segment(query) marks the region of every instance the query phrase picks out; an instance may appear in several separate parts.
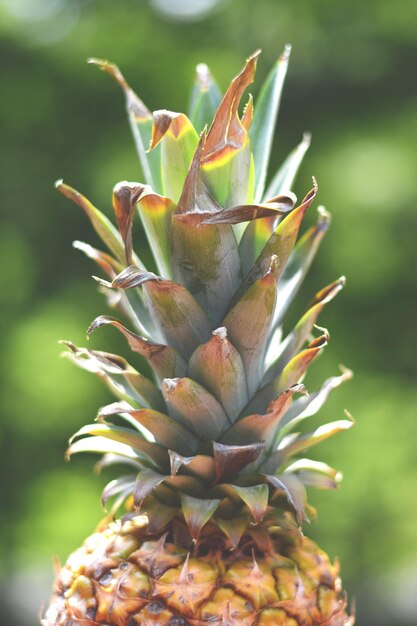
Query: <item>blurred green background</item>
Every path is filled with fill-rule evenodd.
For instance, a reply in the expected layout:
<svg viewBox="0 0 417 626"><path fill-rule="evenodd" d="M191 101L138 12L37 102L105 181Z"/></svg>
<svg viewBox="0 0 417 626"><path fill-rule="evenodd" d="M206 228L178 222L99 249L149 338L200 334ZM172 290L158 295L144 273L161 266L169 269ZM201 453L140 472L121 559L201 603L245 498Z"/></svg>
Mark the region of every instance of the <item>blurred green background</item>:
<svg viewBox="0 0 417 626"><path fill-rule="evenodd" d="M331 330L331 345L306 382L309 388L336 371L340 361L355 370L355 379L332 396L321 417L338 419L346 406L358 421L354 430L321 447L320 457L342 469L346 478L339 492L311 495L320 516L308 530L330 553L341 558L346 589L356 597L359 626L410 626L417 623L417 414L416 366L417 104L417 3L413 0L369 0L359 3L335 0L0 0L1 64L0 122L3 130L0 169L2 175L1 286L4 337L1 363L2 379L0 437L2 477L0 528L0 622L14 626L36 624L39 605L47 600L53 572L53 553L63 560L94 527L101 515L99 491L110 476L98 477L92 473L92 458L77 458L68 466L63 459L67 438L111 398L98 381L59 358L58 339L69 338L83 346L87 324L106 309L90 276L96 269L70 245L75 238L97 243L81 211L53 191L53 180L63 177L111 215L111 189L118 180L136 180L140 175L121 95L111 80L84 62L91 55L116 61L149 108L183 109L186 105L196 63L206 61L223 89L251 51L262 46L257 86L287 41L294 45L272 160L276 166L308 129L314 137L295 190L299 198L310 186L312 173L319 179L319 199L333 215L333 224L302 293L304 299L341 274L347 274L348 286L319 320ZM93 348L115 349L115 335L102 331L90 341Z"/></svg>

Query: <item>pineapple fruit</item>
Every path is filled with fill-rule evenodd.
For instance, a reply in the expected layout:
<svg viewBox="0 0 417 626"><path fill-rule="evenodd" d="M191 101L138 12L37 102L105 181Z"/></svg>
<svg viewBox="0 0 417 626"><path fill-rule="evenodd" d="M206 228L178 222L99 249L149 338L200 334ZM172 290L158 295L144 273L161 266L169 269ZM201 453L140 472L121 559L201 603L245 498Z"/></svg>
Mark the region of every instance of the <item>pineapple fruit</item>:
<svg viewBox="0 0 417 626"><path fill-rule="evenodd" d="M211 624L221 626L352 626L337 567L300 529L314 511L306 500L306 487L333 489L339 484L340 473L321 462L304 457L305 450L353 424L349 416L309 431L297 427L321 408L331 391L351 376L347 369L325 381L320 389L309 394L301 381L311 363L322 353L330 338L326 330L316 325L319 314L345 284L342 277L318 292L294 328L283 336L282 320L329 226L329 214L319 206L317 223L298 236L301 223L317 192L317 182L298 205L291 187L310 140L305 136L266 187L266 176L276 119L290 51L288 45L265 81L254 108L251 95L241 114L239 108L244 91L252 83L259 53L253 54L222 97L206 65L199 65L188 116L162 109L151 114L127 83L117 67L105 61L91 60L115 79L122 88L146 183L121 182L112 191L117 228L80 193L60 181L56 187L83 208L108 250L104 252L80 241L74 244L96 262L106 277L96 279L112 305L129 321L130 330L115 317L99 316L87 332L111 325L121 333L148 373L143 375L122 357L65 343L70 360L101 378L116 395L117 401L99 410L97 420L78 431L69 443L68 456L84 451L102 454L98 468L124 464L128 470L107 485L102 495L109 516L58 571L51 602L42 621L43 626L178 626ZM138 211L153 254L155 266L148 270L132 248L132 224Z"/></svg>

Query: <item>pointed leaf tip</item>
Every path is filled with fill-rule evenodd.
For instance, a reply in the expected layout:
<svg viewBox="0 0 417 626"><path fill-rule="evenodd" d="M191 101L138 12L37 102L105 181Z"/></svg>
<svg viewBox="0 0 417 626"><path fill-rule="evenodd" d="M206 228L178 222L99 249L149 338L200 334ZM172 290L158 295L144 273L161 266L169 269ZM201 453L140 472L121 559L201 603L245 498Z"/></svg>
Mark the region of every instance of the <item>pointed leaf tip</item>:
<svg viewBox="0 0 417 626"><path fill-rule="evenodd" d="M220 499L200 499L184 494L181 497L182 510L184 517L192 538L195 543L198 539L202 529L214 514L220 503Z"/></svg>
<svg viewBox="0 0 417 626"><path fill-rule="evenodd" d="M284 60L288 60L290 56L292 49L292 44L288 43L286 43L283 51L280 57L280 59Z"/></svg>

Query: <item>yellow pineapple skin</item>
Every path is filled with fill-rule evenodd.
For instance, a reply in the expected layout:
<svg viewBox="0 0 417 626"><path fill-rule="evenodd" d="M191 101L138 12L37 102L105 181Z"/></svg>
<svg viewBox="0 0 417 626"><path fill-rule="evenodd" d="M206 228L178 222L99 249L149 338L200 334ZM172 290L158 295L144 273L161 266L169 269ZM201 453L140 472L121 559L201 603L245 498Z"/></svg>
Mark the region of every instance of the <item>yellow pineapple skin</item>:
<svg viewBox="0 0 417 626"><path fill-rule="evenodd" d="M172 542L169 533L149 536L146 516L138 516L126 522L109 522L87 539L81 548L75 551L57 574L52 600L42 622L42 626L94 626L101 624L108 626L195 626L207 624L222 626L353 626L354 618L348 616L336 565L332 565L327 555L301 533L287 533L272 537L268 553L262 553L251 544L232 550L222 549L214 540L212 549L205 547L200 556L198 548L191 551Z"/></svg>

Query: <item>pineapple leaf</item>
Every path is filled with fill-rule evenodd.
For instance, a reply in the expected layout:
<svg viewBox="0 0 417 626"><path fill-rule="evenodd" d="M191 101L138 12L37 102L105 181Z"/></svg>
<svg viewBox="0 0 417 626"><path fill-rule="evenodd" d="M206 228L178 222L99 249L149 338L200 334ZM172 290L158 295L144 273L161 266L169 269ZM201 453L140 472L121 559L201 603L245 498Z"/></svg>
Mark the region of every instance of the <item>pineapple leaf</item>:
<svg viewBox="0 0 417 626"><path fill-rule="evenodd" d="M186 472L206 482L210 483L214 482L215 476L214 458L206 455L197 455L189 457L185 457L172 450L169 450L169 455L171 471L171 476L177 475L180 469L185 469Z"/></svg>
<svg viewBox="0 0 417 626"><path fill-rule="evenodd" d="M284 474L295 474L305 486L321 489L337 489L342 478L341 473L325 463L308 459L299 459L291 464L285 469Z"/></svg>
<svg viewBox="0 0 417 626"><path fill-rule="evenodd" d="M161 393L154 383L134 369L126 360L119 356L110 353L79 348L70 342L64 340L63 344L70 350L63 354L79 367L95 374L106 383L119 399L128 399L135 402L144 407L151 407L163 410L165 406Z"/></svg>
<svg viewBox="0 0 417 626"><path fill-rule="evenodd" d="M269 329L273 314L276 297L277 269L277 256L270 258L269 267L264 275L251 284L226 315L223 324L227 329L230 340L239 352L245 368L249 397L255 392L261 380L263 372L262 357L264 352Z"/></svg>
<svg viewBox="0 0 417 626"><path fill-rule="evenodd" d="M132 183L124 181L117 184L113 190L113 206L118 224L118 228L124 244L126 261L128 265L133 265L132 228L136 203L143 192L144 186L137 183Z"/></svg>
<svg viewBox="0 0 417 626"><path fill-rule="evenodd" d="M212 332L212 336L208 342L199 346L192 355L189 362L189 376L208 389L223 406L231 422L235 421L241 411L248 401L248 393L244 366L239 353L227 338L227 329L222 327Z"/></svg>
<svg viewBox="0 0 417 626"><path fill-rule="evenodd" d="M317 429L309 433L303 434L293 441L279 449L279 453L283 455L286 458L305 450L317 444L339 432L350 429L354 424L353 418L335 421L318 427Z"/></svg>
<svg viewBox="0 0 417 626"><path fill-rule="evenodd" d="M316 225L307 230L297 243L293 251L290 255L280 279L279 290L274 317L273 328L275 329L280 326L283 316L298 290L310 267L320 244L330 225L330 214L322 207L318 207L318 220Z"/></svg>
<svg viewBox="0 0 417 626"><path fill-rule="evenodd" d="M250 120L250 115L241 121L238 112L238 107L243 94L249 84L253 82L257 60L260 50L250 57L240 74L233 80L218 109L208 133L202 156L203 179L210 192L221 207L227 207L245 204L252 201L254 184L253 171L253 159L250 148L247 125ZM251 110L250 104L248 108L249 114Z"/></svg>
<svg viewBox="0 0 417 626"><path fill-rule="evenodd" d="M198 445L198 439L189 431L183 426L171 418L161 412L150 409L135 409L124 403L115 403L101 408L98 415L98 419L103 419L113 415L126 413L152 434L158 444L168 449L173 448L181 454L187 455L195 451Z"/></svg>
<svg viewBox="0 0 417 626"><path fill-rule="evenodd" d="M266 475L267 480L276 488L283 490L289 502L296 512L297 523L301 526L303 521L309 521L305 510L306 500L306 493L304 485L296 475L286 474L282 474L278 475Z"/></svg>
<svg viewBox="0 0 417 626"><path fill-rule="evenodd" d="M189 118L199 134L204 127L210 125L220 104L222 98L221 93L209 69L205 63L199 63L196 68L196 76L191 98L189 110Z"/></svg>
<svg viewBox="0 0 417 626"><path fill-rule="evenodd" d="M246 287L263 274L266 264L268 264L272 255L276 255L277 259L277 278L281 275L295 244L301 223L310 205L316 196L318 189L315 179L313 179L313 188L305 197L300 205L285 217L268 240L243 284L242 289Z"/></svg>
<svg viewBox="0 0 417 626"><path fill-rule="evenodd" d="M192 124L186 115L165 110L160 110L153 113L153 124L150 151L161 143L161 155L162 175L165 194L176 202L179 200L186 177L195 151L198 143L198 136Z"/></svg>
<svg viewBox="0 0 417 626"><path fill-rule="evenodd" d="M150 534L157 534L170 522L177 512L179 508L166 505L161 502L155 497L148 496L142 507L148 518L149 522L148 530Z"/></svg>
<svg viewBox="0 0 417 626"><path fill-rule="evenodd" d="M160 468L166 466L166 455L163 449L158 445L150 441L146 441L140 433L131 429L113 425L114 424L95 423L86 425L83 427L72 436L67 454L69 456L77 452L83 451L97 452L116 452L124 456L129 455L128 458L138 458L149 467ZM110 440L117 445L109 445L106 449L103 445L102 438ZM73 440L89 435L88 439L83 439L75 442ZM129 448L133 451L136 456L131 456ZM81 441L86 442L82 445Z"/></svg>
<svg viewBox="0 0 417 626"><path fill-rule="evenodd" d="M138 470L144 469L146 466L137 459L131 459L124 456L120 454L116 454L112 452L108 452L103 455L95 465L94 469L96 473L100 473L105 468L115 465L125 464L135 468L136 472Z"/></svg>
<svg viewBox="0 0 417 626"><path fill-rule="evenodd" d="M228 487L231 492L233 492L245 503L257 524L261 523L265 515L268 506L269 494L269 490L267 484L262 484L244 487L230 484Z"/></svg>
<svg viewBox="0 0 417 626"><path fill-rule="evenodd" d="M125 254L123 242L121 237L115 228L105 215L98 210L86 197L68 185L64 184L62 180L58 180L55 184L56 189L83 209L97 234L120 263L124 264L125 260Z"/></svg>
<svg viewBox="0 0 417 626"><path fill-rule="evenodd" d="M244 275L247 274L275 229L280 216L276 215L266 216L256 221L250 222L247 226L243 234L240 244L240 251ZM281 195L287 195L291 193L292 185L299 166L309 144L309 135L305 134L303 140L289 156L279 170L276 177L268 188L263 199L263 204L267 199Z"/></svg>
<svg viewBox="0 0 417 626"><path fill-rule="evenodd" d="M172 281L162 279L154 274L135 267L129 267L124 270L113 282L110 286L114 288L129 289L143 285L149 304L150 313L159 327L160 331L170 346L176 350L187 359L199 344L207 341L210 335L210 323L204 311L185 287Z"/></svg>
<svg viewBox="0 0 417 626"><path fill-rule="evenodd" d="M316 392L296 400L288 409L280 423L279 437L281 438L296 426L301 421L316 414L324 404L332 391L351 378L353 374L350 370L342 367L342 375L331 377L325 381L320 390Z"/></svg>
<svg viewBox="0 0 417 626"><path fill-rule="evenodd" d="M114 318L106 316L100 316L92 322L87 331L88 335L95 331L96 329L106 325L110 325L118 329L124 335L128 342L131 349L147 359L155 374L160 381L165 378L180 376L184 375L186 371L186 363L178 353L170 347L152 342L130 331L120 322Z"/></svg>
<svg viewBox="0 0 417 626"><path fill-rule="evenodd" d="M282 54L267 77L265 82L256 101L255 111L252 124L249 133L252 151L254 158L256 183L255 192L255 201L259 202L263 195L274 134L280 101L284 82L287 71L288 63L291 50L291 46L287 44Z"/></svg>
<svg viewBox="0 0 417 626"><path fill-rule="evenodd" d="M310 133L304 133L302 140L292 151L287 157L282 165L278 170L267 189L265 196L267 198L279 194L286 193L292 189L294 182L300 166L305 155L310 146L311 141L311 137Z"/></svg>
<svg viewBox="0 0 417 626"><path fill-rule="evenodd" d="M300 393L307 394L303 385L298 384L282 392L268 407L267 411L264 415L256 414L248 415L237 421L225 434L221 440L226 443L238 442L241 444L248 444L255 441L264 441L268 449L272 440L274 441L276 431L280 426L280 422L286 414L294 393Z"/></svg>
<svg viewBox="0 0 417 626"><path fill-rule="evenodd" d="M81 251L89 258L95 261L98 266L104 271L111 280L123 269L123 266L110 255L95 248L89 244L77 240L72 243L74 248Z"/></svg>
<svg viewBox="0 0 417 626"><path fill-rule="evenodd" d="M242 205L221 210L214 214L204 220L203 224L238 224L244 222L257 220L265 217L278 216L285 214L294 208L295 200L295 195L288 191L288 194L277 196L268 200L264 204L248 205Z"/></svg>
<svg viewBox="0 0 417 626"><path fill-rule="evenodd" d="M171 231L171 250L173 278L187 287L201 305L206 309L214 324L220 321L226 310L232 293L237 289L240 283L240 261L236 239L232 227L228 225L204 225L204 220L214 212L219 212L219 207L208 192L201 179L200 162L206 135L203 133L196 151L177 207L173 215Z"/></svg>
<svg viewBox="0 0 417 626"><path fill-rule="evenodd" d="M141 458L140 454L130 445L116 441L100 435L94 435L73 441L76 435L74 435L66 452L66 458L69 459L73 455L79 453L91 452L92 453L103 454L103 460L107 454L108 455L112 455L124 460L126 462L131 461L138 462ZM97 426L95 424L91 426Z"/></svg>
<svg viewBox="0 0 417 626"><path fill-rule="evenodd" d="M135 475L131 474L132 475L125 475L113 480L106 485L102 493L101 500L103 507L105 508L108 500L113 497L122 493L130 493L135 482Z"/></svg>
<svg viewBox="0 0 417 626"><path fill-rule="evenodd" d="M318 292L311 303L310 307L307 311L297 323L294 329L286 338L281 347L281 352L279 356L266 372L263 382L265 384L269 382L279 374L309 338L319 315L322 311L326 304L330 302L343 288L345 284L345 277L341 277Z"/></svg>
<svg viewBox="0 0 417 626"><path fill-rule="evenodd" d="M200 499L182 493L181 498L182 511L191 536L194 542L198 541L202 529L214 514L220 503L220 499Z"/></svg>
<svg viewBox="0 0 417 626"><path fill-rule="evenodd" d="M226 414L223 408L217 400L203 387L195 381L189 378L178 378L174 379L165 379L162 386L162 391L169 411L173 418L198 437L203 440L208 440L217 439L224 431L230 423Z"/></svg>
<svg viewBox="0 0 417 626"><path fill-rule="evenodd" d="M168 478L167 476L155 471L151 469L145 469L138 473L134 486L133 495L134 502L136 506L140 507L144 499L150 494L162 483Z"/></svg>
<svg viewBox="0 0 417 626"><path fill-rule="evenodd" d="M278 448L265 462L262 466L262 471L274 471L290 458L316 445L338 433L349 429L355 424L349 413L345 412L349 419L339 420L322 425L313 431L301 434L293 434L283 438L279 444Z"/></svg>
<svg viewBox="0 0 417 626"><path fill-rule="evenodd" d="M214 461L216 478L216 482L226 481L238 475L240 471L246 467L251 463L257 460L264 449L265 445L264 442L251 443L246 445L227 445L215 442L213 445Z"/></svg>
<svg viewBox="0 0 417 626"><path fill-rule="evenodd" d="M216 523L222 532L226 535L229 540L231 544L232 550L237 548L243 535L247 530L250 521L246 515L245 516L235 517L231 519L226 519L218 517L215 518Z"/></svg>
<svg viewBox="0 0 417 626"><path fill-rule="evenodd" d="M283 391L300 382L312 361L320 355L327 344L329 338L327 332L310 343L307 347L292 358L280 374L270 382L263 386L258 390L245 409L245 413L252 412L264 412L271 401L275 398Z"/></svg>
<svg viewBox="0 0 417 626"><path fill-rule="evenodd" d="M170 252L170 233L172 216L175 206L173 201L152 191L151 187L145 187L143 193L138 200L137 207L149 242L155 261L157 267L162 276L166 278L170 278L172 273L171 269Z"/></svg>
<svg viewBox="0 0 417 626"><path fill-rule="evenodd" d="M152 188L155 192L163 194L164 190L162 181L161 152L159 148L149 153L148 148L151 142L153 123L153 116L140 99L128 84L117 66L104 60L90 58L88 62L98 66L101 70L106 72L117 82L124 92L127 112L139 159L145 180Z"/></svg>

